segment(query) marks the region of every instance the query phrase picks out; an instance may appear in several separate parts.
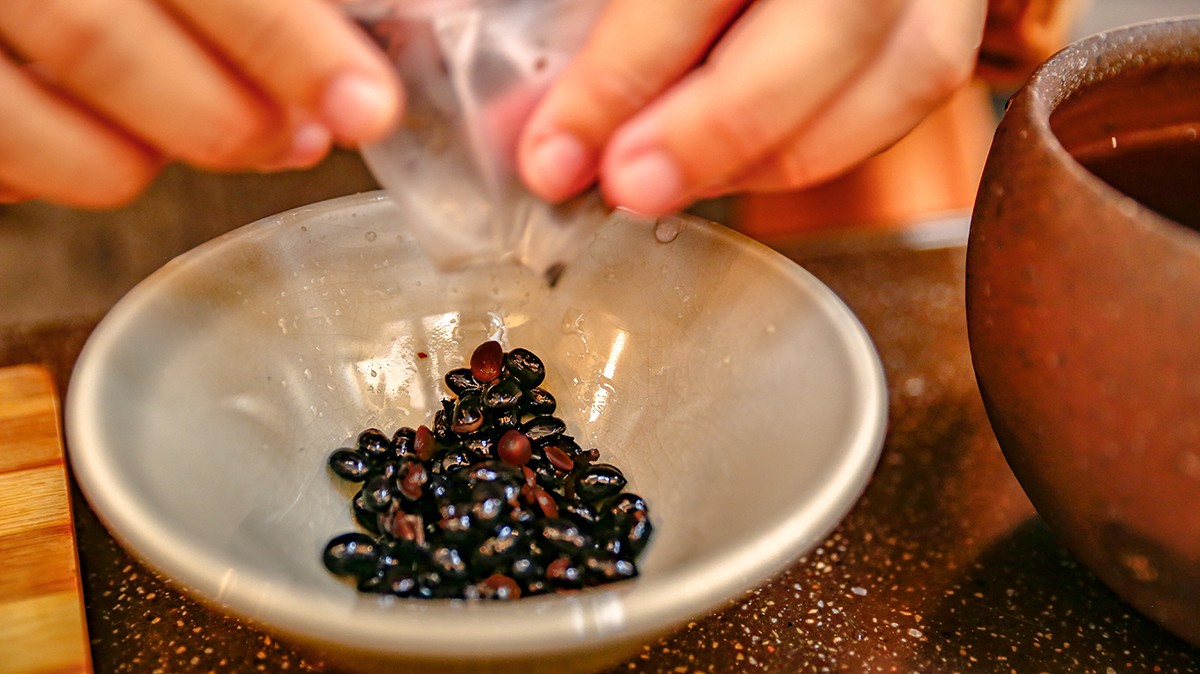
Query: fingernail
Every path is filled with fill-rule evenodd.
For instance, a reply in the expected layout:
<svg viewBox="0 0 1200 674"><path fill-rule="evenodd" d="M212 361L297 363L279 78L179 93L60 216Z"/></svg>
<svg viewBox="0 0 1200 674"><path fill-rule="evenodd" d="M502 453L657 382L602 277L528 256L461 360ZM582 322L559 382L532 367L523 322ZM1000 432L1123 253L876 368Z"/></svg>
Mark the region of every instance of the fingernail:
<svg viewBox="0 0 1200 674"><path fill-rule="evenodd" d="M585 187L594 178L594 156L578 138L571 134L559 132L538 141L530 152L525 166L524 177L531 190L547 200L556 201L566 198Z"/></svg>
<svg viewBox="0 0 1200 674"><path fill-rule="evenodd" d="M328 152L332 144L332 133L324 125L314 122L301 124L293 133L290 147L279 159L265 167L268 170L281 169L304 168L310 167L322 159Z"/></svg>
<svg viewBox="0 0 1200 674"><path fill-rule="evenodd" d="M397 114L399 105L395 91L384 83L356 72L347 72L335 78L327 88L321 102L321 116L328 129L340 140L350 142L367 141L377 139L387 131Z"/></svg>
<svg viewBox="0 0 1200 674"><path fill-rule="evenodd" d="M676 210L685 196L683 176L676 162L666 153L658 150L651 150L640 153L620 164L606 175L604 188L608 197L615 205L647 215L664 215Z"/></svg>

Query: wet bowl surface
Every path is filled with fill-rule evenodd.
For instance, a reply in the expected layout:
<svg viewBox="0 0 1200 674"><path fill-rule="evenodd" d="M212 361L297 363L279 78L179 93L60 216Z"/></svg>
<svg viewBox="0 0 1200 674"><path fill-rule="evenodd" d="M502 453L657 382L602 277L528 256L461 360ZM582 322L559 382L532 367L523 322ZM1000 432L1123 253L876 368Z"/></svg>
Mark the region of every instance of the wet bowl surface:
<svg viewBox="0 0 1200 674"><path fill-rule="evenodd" d="M71 468L88 501L117 539L154 568L205 601L354 667L403 666L408 671L589 671L610 663L646 641L736 597L820 542L854 504L876 464L886 424L885 389L879 359L861 326L829 290L786 258L723 227L680 217L675 241L661 244L648 224L615 217L553 288L522 268L505 264L440 275L414 242L392 200L375 192L316 204L260 221L208 243L172 261L124 298L90 337L71 381L66 410ZM326 468L328 454L371 425L391 430L427 422L447 392L441 378L486 338L534 350L547 364L547 381L570 432L622 469L649 504L656 531L633 581L568 595L499 602L392 600L361 594L324 570L320 553L329 537L354 528L348 501L353 489Z"/></svg>

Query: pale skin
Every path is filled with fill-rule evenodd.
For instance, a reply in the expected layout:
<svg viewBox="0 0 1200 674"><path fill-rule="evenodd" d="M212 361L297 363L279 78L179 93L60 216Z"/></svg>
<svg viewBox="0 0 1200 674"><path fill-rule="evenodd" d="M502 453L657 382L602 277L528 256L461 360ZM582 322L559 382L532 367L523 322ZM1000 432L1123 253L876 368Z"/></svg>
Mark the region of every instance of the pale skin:
<svg viewBox="0 0 1200 674"><path fill-rule="evenodd" d="M829 179L894 143L970 78L983 29L987 0L611 0L589 40L529 120L518 149L518 168L532 192L558 202L597 182L611 204L653 216L675 211L698 199L736 192L799 189ZM135 198L165 164L177 161L212 170L275 170L313 166L337 143L349 147L380 138L393 128L403 113L403 91L381 54L326 0L3 0L0 4L0 153L0 201L39 199L80 207L113 207Z"/></svg>

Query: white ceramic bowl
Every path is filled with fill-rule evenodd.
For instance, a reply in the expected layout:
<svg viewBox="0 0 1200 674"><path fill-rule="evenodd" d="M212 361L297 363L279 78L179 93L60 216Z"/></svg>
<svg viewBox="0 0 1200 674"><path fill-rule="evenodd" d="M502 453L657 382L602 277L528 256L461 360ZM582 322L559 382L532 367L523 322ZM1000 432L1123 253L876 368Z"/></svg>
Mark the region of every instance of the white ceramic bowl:
<svg viewBox="0 0 1200 674"><path fill-rule="evenodd" d="M886 424L885 386L877 355L860 324L829 290L801 268L767 248L721 226L681 217L676 240L660 244L648 224L615 217L553 289L523 269L507 265L439 275L405 230L403 216L388 198L377 193L331 200L260 221L201 246L164 266L118 304L90 338L71 381L66 410L71 467L90 504L118 539L145 562L203 600L350 665L403 665L407 671L588 671L603 666L659 635L738 596L820 542L853 505L875 467ZM324 570L320 553L329 537L354 528L347 502L353 489L326 469L327 454L370 425L388 429L426 422L444 395L442 373L465 362L474 346L488 338L531 349L544 358L561 416L584 446L598 446L648 502L656 531L634 581L571 595L491 603L391 600L360 594Z"/></svg>

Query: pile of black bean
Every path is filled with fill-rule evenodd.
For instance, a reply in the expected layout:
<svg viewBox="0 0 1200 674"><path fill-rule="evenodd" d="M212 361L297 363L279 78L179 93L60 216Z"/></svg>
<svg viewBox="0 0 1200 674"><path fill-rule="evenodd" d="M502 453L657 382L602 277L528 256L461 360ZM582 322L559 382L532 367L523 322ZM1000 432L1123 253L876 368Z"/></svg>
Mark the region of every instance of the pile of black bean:
<svg viewBox="0 0 1200 674"><path fill-rule="evenodd" d="M638 574L636 561L653 532L644 499L625 490L627 480L616 466L599 462L599 450L581 448L555 413L557 400L544 388L545 366L537 355L520 347L504 352L500 343L489 340L473 351L469 366L450 371L444 378L450 393L428 426L402 427L391 436L373 427L359 434L355 446L337 449L329 456L329 467L342 479L363 484L352 500L353 515L363 530L334 536L324 549L323 562L332 573L352 579L360 591L418 598L504 599L573 590L632 578Z"/></svg>

